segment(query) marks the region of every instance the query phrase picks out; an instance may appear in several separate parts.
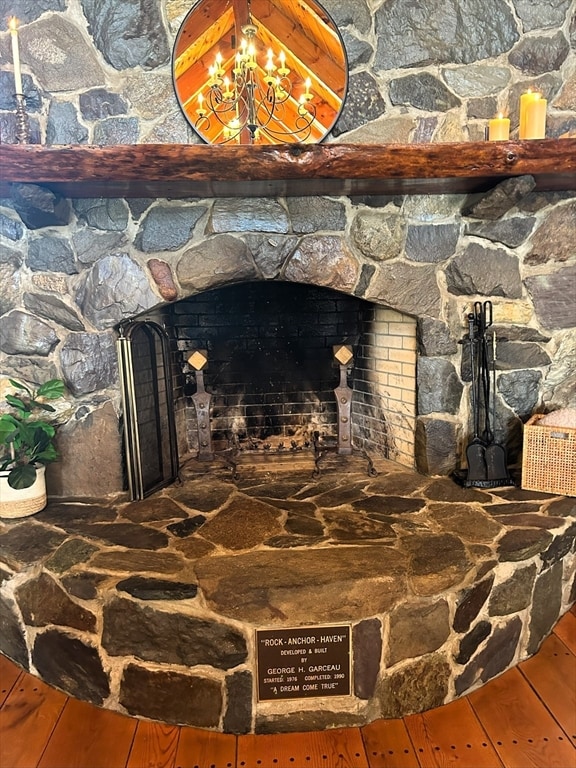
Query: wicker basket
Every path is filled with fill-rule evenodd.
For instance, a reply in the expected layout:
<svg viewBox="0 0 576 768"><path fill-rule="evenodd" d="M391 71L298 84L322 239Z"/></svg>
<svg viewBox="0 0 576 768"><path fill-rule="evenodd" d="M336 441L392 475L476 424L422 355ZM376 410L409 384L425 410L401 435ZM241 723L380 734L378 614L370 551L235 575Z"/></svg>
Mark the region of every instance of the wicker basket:
<svg viewBox="0 0 576 768"><path fill-rule="evenodd" d="M572 428L542 425L538 424L544 414L536 414L524 425L522 473L522 488L559 495L576 496L576 429Z"/></svg>

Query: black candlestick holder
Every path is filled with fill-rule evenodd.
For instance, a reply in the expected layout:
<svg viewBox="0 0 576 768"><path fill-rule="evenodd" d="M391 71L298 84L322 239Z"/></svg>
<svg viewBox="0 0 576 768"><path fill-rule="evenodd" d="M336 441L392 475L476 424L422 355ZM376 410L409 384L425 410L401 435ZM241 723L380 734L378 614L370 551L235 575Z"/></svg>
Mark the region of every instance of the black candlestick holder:
<svg viewBox="0 0 576 768"><path fill-rule="evenodd" d="M14 96L16 103L16 116L17 120L16 131L16 135L17 143L22 144L30 143L31 137L29 118L26 109L26 98L23 94L17 93Z"/></svg>

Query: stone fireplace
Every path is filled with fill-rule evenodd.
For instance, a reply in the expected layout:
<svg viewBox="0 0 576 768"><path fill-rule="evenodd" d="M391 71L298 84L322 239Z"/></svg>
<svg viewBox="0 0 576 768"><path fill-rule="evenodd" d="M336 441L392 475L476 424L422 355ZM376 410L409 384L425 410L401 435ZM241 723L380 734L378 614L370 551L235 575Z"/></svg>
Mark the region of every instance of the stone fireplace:
<svg viewBox="0 0 576 768"><path fill-rule="evenodd" d="M182 201L75 200L73 222L57 229L16 229L3 264L7 287L0 345L7 374L34 381L62 374L70 391L69 412L75 415L58 431L63 460L50 467L51 494L77 496L116 493L123 489L120 423L121 408L115 345L118 325L135 318L177 316L180 309L218 290L234 291L241 297L260 283L260 290L300 289L332 292L331 302L354 303L373 326L383 323L377 337L361 324L338 329L325 343L353 341L355 390L367 397L379 424L386 423L387 438L372 431L372 450L429 474L448 474L461 465L470 430L469 385L465 351L466 315L475 297L492 297L498 346L496 438L507 444L511 464L518 461L522 424L534 411L571 404L574 348L570 289L574 271L569 258L574 207L572 197L558 200L556 194L528 192L498 221L478 220L463 195L407 196L403 200L309 198ZM173 338L176 367L181 375L178 411L189 407L194 386L184 361L193 346L210 347L206 333L182 331L197 338ZM337 385L337 370L325 359L321 388L326 392ZM88 463L99 468L97 488L77 462L79 444ZM184 455L194 448L192 432L179 424L180 450ZM361 448L366 437L366 424L355 431ZM514 248L495 244L496 237L516 244ZM209 378L221 360L209 364L205 375Z"/></svg>
<svg viewBox="0 0 576 768"><path fill-rule="evenodd" d="M378 717L397 717L453 700L532 654L574 598L575 500L511 488L491 490L463 489L444 476L460 465L467 435L469 376L463 351L467 312L474 297L491 296L498 338L497 411L500 434L516 461L522 420L534 409L570 403L574 370L570 307L572 194L537 193L524 177L504 186L518 193L511 213L499 187L475 202L497 206L501 218L480 221L465 195L409 196L402 198L305 198L189 201L84 199L72 201L73 220L61 228L21 229L2 264L9 288L0 333L0 348L13 378L64 375L70 391L69 408L58 436L63 459L52 466L50 505L32 519L0 524L2 651L47 681L77 697L131 714L235 733L287 731L358 725ZM228 470L197 475L183 468L182 480L141 501L130 502L123 491L120 393L115 345L119 327L136 320L165 326L170 340L178 438L182 455L195 449L190 413L197 380L185 361L196 348L208 350L206 380L214 395L214 419L228 419L239 404L230 399L228 365L259 338L244 332L265 305L271 310L258 320L260 350L283 362L275 386L298 361L300 387L316 405L311 414L327 433L335 429L327 394L323 410L317 403L338 379L330 357L333 343L351 343L355 357L349 377L356 394L356 439L376 455L378 475L371 478L354 463L332 466L315 482L309 467L296 467L289 473L243 471L234 483ZM331 624L336 622L351 629L352 692L345 697L257 701L255 631ZM246 382L269 380L271 371L242 381L242 419L248 419ZM290 348L291 331L307 337L305 348ZM306 353L323 325L322 346ZM224 421L220 437L228 442L231 423ZM368 422L375 410L380 429L372 429ZM248 358L251 374L262 359ZM495 237L518 246L493 245ZM272 437L256 430L258 442Z"/></svg>
<svg viewBox="0 0 576 768"><path fill-rule="evenodd" d="M207 291L179 301L165 309L145 314L148 321L163 325L172 344L171 361L179 451L183 457L199 453L199 419L205 417L191 397L199 390L198 375L189 360L194 353L202 353L202 377L200 387L210 393L208 438L212 452L251 452L264 458L314 451L314 441L333 441L338 438L337 388L343 372L334 351L345 345L352 359L345 364L345 382L352 389L351 426L353 447L372 455L393 459L406 466L414 467L416 321L411 317L345 293L307 284L263 281L237 284Z"/></svg>
<svg viewBox="0 0 576 768"><path fill-rule="evenodd" d="M62 460L49 468L49 492L56 497L119 494L126 486L123 476L122 417L116 347L119 330L134 320L155 322L170 329L179 451L184 457L198 447L190 421L193 374L185 365L192 350L213 347L216 330L232 326L216 303L188 327L178 319L188 306L203 305L220 291L235 292L240 326L255 326L267 340L264 355L241 356L258 384L257 365L274 358L274 346L284 345L283 369L298 367L299 354L311 359L311 348L287 355L295 331L302 340L308 332L288 311L257 321L256 307L290 304L290 292L304 291L319 331L332 315L330 332L310 339L325 356L316 374L319 394L311 395L304 380L298 391L317 399L327 436L335 431L329 419L337 370L326 356L334 344L350 344L353 357L348 378L354 389L354 435L356 447L430 474L448 475L462 466L471 430L469 361L466 349L467 317L475 300L491 297L498 354L494 385L496 440L506 445L510 464L518 465L522 424L533 412L573 405L574 371L572 236L575 209L572 192L538 191L532 176L510 178L486 193L385 196L196 199L190 200L91 198L66 200L33 185L14 187L11 214L4 217L7 247L2 268L6 277L0 348L7 375L35 382L62 375L69 389L69 400L58 436ZM215 437L222 443L235 442L233 423L238 405L228 392L216 405ZM217 369L229 368L232 341L218 338L220 348L206 370L213 396L231 383L213 379ZM274 436L293 440L294 424ZM41 206L48 201L56 206L48 218ZM279 399L280 385L262 396ZM99 467L96 475L86 474L85 465ZM320 306L332 308L326 316L316 313ZM259 346L246 336L240 343Z"/></svg>

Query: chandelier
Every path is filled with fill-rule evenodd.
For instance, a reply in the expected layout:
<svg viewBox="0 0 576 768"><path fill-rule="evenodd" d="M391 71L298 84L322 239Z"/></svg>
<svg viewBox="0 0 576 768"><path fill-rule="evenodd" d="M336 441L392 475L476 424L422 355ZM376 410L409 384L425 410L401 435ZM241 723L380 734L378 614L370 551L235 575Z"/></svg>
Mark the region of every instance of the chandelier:
<svg viewBox="0 0 576 768"><path fill-rule="evenodd" d="M316 115L309 77L301 85L301 92L297 97L294 93L294 86L286 60L286 55L282 49L276 59L273 50L269 47L265 60L258 63L257 28L252 22L241 27L243 37L233 59L226 64L220 52L216 53L215 62L209 69L209 80L198 96L198 105L196 111L195 126L198 131L211 129L214 121L221 127L218 143L255 143L261 133L270 141L286 143L303 142L310 136Z"/></svg>

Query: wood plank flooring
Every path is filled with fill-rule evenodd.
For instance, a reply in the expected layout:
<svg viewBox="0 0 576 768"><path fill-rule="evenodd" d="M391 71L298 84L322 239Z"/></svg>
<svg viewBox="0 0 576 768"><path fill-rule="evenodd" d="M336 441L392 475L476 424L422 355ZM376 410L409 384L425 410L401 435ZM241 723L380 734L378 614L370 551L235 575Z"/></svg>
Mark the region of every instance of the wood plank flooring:
<svg viewBox="0 0 576 768"><path fill-rule="evenodd" d="M576 606L561 619L536 655L466 697L434 710L398 720L380 720L362 727L293 734L236 736L133 719L70 698L48 686L0 656L0 768L448 768L576 768Z"/></svg>

